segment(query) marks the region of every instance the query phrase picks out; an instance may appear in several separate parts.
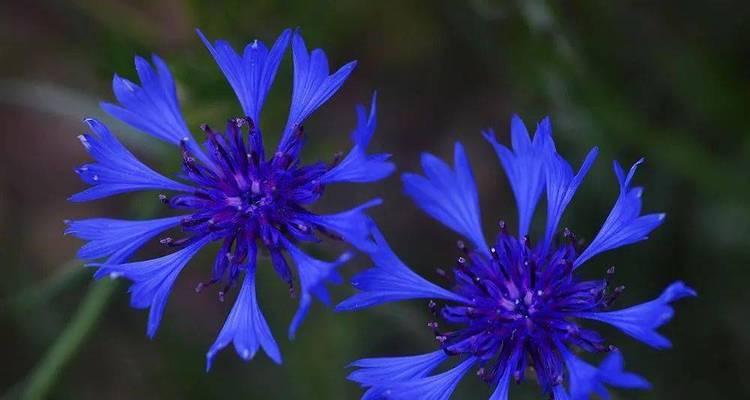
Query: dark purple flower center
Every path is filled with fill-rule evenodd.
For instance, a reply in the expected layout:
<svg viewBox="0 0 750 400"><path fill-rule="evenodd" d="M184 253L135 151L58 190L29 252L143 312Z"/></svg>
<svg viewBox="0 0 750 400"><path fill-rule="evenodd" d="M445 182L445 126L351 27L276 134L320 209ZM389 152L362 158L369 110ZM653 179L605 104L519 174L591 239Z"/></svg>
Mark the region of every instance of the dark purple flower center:
<svg viewBox="0 0 750 400"><path fill-rule="evenodd" d="M304 166L300 165L299 155L303 142L303 128L298 126L287 147L279 150L270 158L266 157L261 133L250 118L235 118L230 120L224 133L214 131L206 125L201 126L207 137L205 144L212 166L203 165L189 151L186 142L182 142L182 169L185 178L197 185L195 192L177 195L171 198L161 195L160 199L171 208L191 210L193 213L183 219L181 227L190 236L177 240L170 238L161 239L163 244L180 246L209 234L216 240L223 240L222 249L217 256L211 279L206 283L200 283L196 289L224 280L228 283L220 293L220 299L235 280L249 259L256 257L258 240L270 252L274 269L293 291L292 274L281 252L283 247L278 235L288 235L297 240L316 241L315 230L331 235L321 227L308 222L311 214L303 206L315 202L325 190L319 179L331 166L320 162Z"/></svg>
<svg viewBox="0 0 750 400"><path fill-rule="evenodd" d="M576 346L586 351L597 352L610 350L599 333L578 326L572 318L577 312L605 310L623 289L610 290L608 280L579 281L574 275L573 263L577 256L575 235L566 230L563 234L560 243L545 251L541 245L532 247L527 237L520 239L508 234L503 222L489 255L467 249L461 241L458 246L463 252L453 271L455 292L470 300L470 305L446 305L439 309L435 302L430 302L430 309L456 330L439 331L437 322L430 323L442 348L450 355L471 355L479 358L481 365L478 374L489 382L494 382L510 363L515 380L520 382L527 366L533 367L542 386L548 391L562 380L564 362L558 346ZM607 274L615 273L612 267Z"/></svg>

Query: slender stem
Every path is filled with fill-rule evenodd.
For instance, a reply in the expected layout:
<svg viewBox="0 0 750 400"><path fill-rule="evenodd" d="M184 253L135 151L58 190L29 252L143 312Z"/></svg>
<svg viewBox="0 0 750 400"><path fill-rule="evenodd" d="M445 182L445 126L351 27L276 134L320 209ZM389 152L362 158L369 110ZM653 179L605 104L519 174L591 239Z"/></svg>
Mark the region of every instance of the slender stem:
<svg viewBox="0 0 750 400"><path fill-rule="evenodd" d="M60 372L71 359L80 345L86 338L109 302L118 283L107 278L93 283L73 317L62 333L28 377L25 386L21 395L21 399L28 400L44 399L60 377Z"/></svg>
<svg viewBox="0 0 750 400"><path fill-rule="evenodd" d="M22 290L7 301L8 308L12 308L16 312L23 313L50 302L56 296L75 285L79 284L83 285L84 278L91 275L91 271L81 267L81 261L74 259L67 262L57 269L56 273L44 281L31 287Z"/></svg>

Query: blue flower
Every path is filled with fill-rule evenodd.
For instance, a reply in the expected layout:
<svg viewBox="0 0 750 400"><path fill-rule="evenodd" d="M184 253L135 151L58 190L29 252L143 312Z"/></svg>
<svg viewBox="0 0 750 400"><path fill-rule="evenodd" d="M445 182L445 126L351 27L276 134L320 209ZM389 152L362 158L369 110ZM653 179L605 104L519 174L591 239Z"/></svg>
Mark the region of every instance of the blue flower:
<svg viewBox="0 0 750 400"><path fill-rule="evenodd" d="M322 196L327 184L372 182L385 178L395 170L387 154L368 154L366 150L375 131L375 95L368 113L362 105L357 107L358 123L352 134L353 146L348 156L328 163L301 164L300 152L304 142L303 122L339 90L357 63L350 62L331 74L324 50L308 51L298 31L284 30L270 49L256 39L239 54L225 41L210 42L199 30L199 35L234 90L245 116L230 119L224 132L202 125L205 141L201 146L188 129L177 102L174 79L165 63L155 55L152 64L140 57L134 59L140 85L115 75L112 86L118 103L101 103L105 111L138 130L179 147L182 155L182 173L178 180L166 177L135 158L99 120L86 119L90 132L79 138L95 161L75 169L89 188L69 198L79 203L133 191L154 190L162 192L158 197L168 208L179 211L180 215L151 220L135 221L99 218L69 221L66 232L87 241L77 255L98 268L95 277L123 277L133 281L130 290L132 307L150 309L147 330L149 337L155 336L174 281L193 256L212 241L221 243L208 281L197 285L196 292L212 284L221 284L220 299L234 286L241 285L237 298L217 339L207 352L207 369L218 352L232 342L242 360L252 359L260 347L276 363L281 363L281 354L257 301L255 276L259 246L268 251L274 271L288 284L291 293L301 292L300 307L290 326L288 335L293 338L314 297L329 303L326 284L341 282L336 269L351 257L348 251L331 263L308 256L296 242L319 242L320 234L349 243L358 249L372 251L376 247L369 228L373 223L364 210L382 203L378 198L346 211L327 215L315 214L307 208ZM266 154L259 122L262 108L290 42L293 56L294 81L289 118L277 149ZM178 227L179 237L162 237L159 242L175 251L153 260L127 262L133 253L155 237ZM295 278L286 258L295 263L300 289L295 289Z"/></svg>
<svg viewBox="0 0 750 400"><path fill-rule="evenodd" d="M655 348L669 348L670 342L655 330L672 318L672 301L697 294L682 282L672 283L658 299L617 311L609 310L624 287L611 287L615 267L608 269L606 279L585 280L578 276L578 267L597 254L643 240L664 220L664 214L641 214L641 188L631 186L636 169L643 159L634 164L627 173L615 162L614 167L620 188L619 196L599 232L585 249L579 249L575 235L566 228L560 232L558 226L564 212L597 156L598 150L592 148L577 173L557 152L552 138L550 119L541 120L532 139L520 118L514 117L511 126L512 150L498 143L491 131L484 136L494 148L507 175L518 207L519 223L517 235L511 234L503 221L494 241L487 245L481 228L478 196L471 169L462 145L456 142L453 167L430 154L422 155L423 175L403 174L404 190L421 209L468 240L471 246L458 242L460 254L452 271L452 287L447 289L431 283L414 272L394 254L377 228L372 226L375 248L369 252L374 266L354 276L351 284L360 291L337 306L337 310L355 310L387 302L411 299L427 299L435 320L429 324L441 349L428 354L405 357L372 358L356 361L350 366L358 368L348 378L367 388L363 399L447 400L460 380L472 368L477 368L477 375L492 387L490 400L508 400L511 381L521 383L528 367L532 367L542 391L550 398L584 400L594 393L606 398L606 386L646 390L650 385L641 376L624 371L621 353L594 330L579 325L578 320L587 319L612 325L628 335ZM544 236L533 245L528 235L536 206L546 192L547 218ZM609 353L597 368L576 356L577 352ZM430 375L448 359L456 360L452 368Z"/></svg>

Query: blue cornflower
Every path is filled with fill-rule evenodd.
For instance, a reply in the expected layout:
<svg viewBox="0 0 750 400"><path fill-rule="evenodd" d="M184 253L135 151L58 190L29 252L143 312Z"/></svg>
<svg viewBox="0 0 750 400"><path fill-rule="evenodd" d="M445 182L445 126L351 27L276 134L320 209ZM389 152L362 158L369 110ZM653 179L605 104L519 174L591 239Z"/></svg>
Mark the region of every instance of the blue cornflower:
<svg viewBox="0 0 750 400"><path fill-rule="evenodd" d="M377 228L373 228L377 247L371 256L375 266L352 278L352 284L361 291L338 306L337 310L353 310L393 301L419 298L430 299L429 309L448 326L443 328L435 321L429 322L441 349L427 354L402 357L361 359L351 365L358 368L348 377L368 389L362 399L447 400L466 371L476 367L478 376L494 387L490 400L507 400L511 380L522 382L527 367L533 367L537 380L545 394L556 399L588 399L593 392L606 398L606 386L646 389L649 385L641 376L624 371L621 353L595 331L577 324L581 318L610 324L636 339L658 349L670 347L670 342L655 330L672 318L671 302L696 293L681 282L672 283L656 300L617 311L609 311L610 307L623 288L609 286L615 268L609 268L606 279L584 280L578 276L578 267L597 254L646 239L647 235L662 223L665 214L641 214L641 188L630 185L640 160L626 173L616 161L614 167L621 192L599 232L581 253L574 235L566 229L556 236L562 214L596 158L598 149L591 150L577 173L555 150L549 119L543 119L532 140L520 118L514 116L511 127L512 150L498 143L491 131L484 136L494 148L508 177L518 206L519 223L517 236L501 221L495 242L488 246L481 229L477 190L462 144L456 142L454 168L429 153L422 156L423 176L408 173L403 175L404 190L425 212L467 239L472 246L459 242L460 255L452 272L452 289L446 289L429 282L412 271L390 249ZM547 197L547 221L544 237L533 245L528 236L531 218L544 191ZM576 355L577 351L609 353L598 367L589 364ZM457 360L454 368L429 375L450 358ZM446 302L441 308L434 300Z"/></svg>
<svg viewBox="0 0 750 400"><path fill-rule="evenodd" d="M232 343L242 359L250 360L261 347L274 362L281 363L281 354L258 304L255 280L257 247L269 252L273 267L294 294L294 277L286 258L296 263L301 289L300 306L288 330L291 339L308 311L313 296L328 303L327 283L341 281L336 269L351 256L348 251L332 262L317 260L296 246L295 242L317 242L320 234L343 240L363 251L374 248L368 227L372 223L364 210L381 203L378 198L339 214L321 215L308 211L308 206L319 199L327 185L342 182L374 182L387 176L395 170L387 154L368 154L366 150L376 127L374 95L369 112L362 106L357 107L358 121L352 136L354 146L346 156L327 163L301 164L300 153L304 139L302 122L340 89L357 63L350 61L331 75L325 53L318 48L309 53L298 31L285 30L270 49L257 40L247 45L240 55L224 40L212 43L197 31L234 90L245 116L230 119L223 133L202 125L207 140L202 145L195 141L182 117L171 72L159 57L153 56L153 66L140 56L134 59L141 86L115 75L112 87L118 104L102 103L103 110L137 129L181 148L182 173L179 181L161 175L138 160L99 120L86 119L91 132L79 138L96 162L79 167L76 172L91 187L71 197L71 201L82 202L140 189L177 192L169 196L160 193L159 199L171 209L182 211L182 215L143 221L96 218L68 222L67 232L88 241L77 254L84 260L104 260L90 265L98 267L95 277L125 277L133 282L130 290L132 307L150 309L146 333L152 338L157 331L171 288L188 261L211 241L221 243L208 282L199 284L196 291L214 283L221 283L220 298L241 279L239 294L223 327L207 354L207 369L218 351ZM266 154L259 123L262 107L290 41L293 54L294 79L289 116L276 151ZM178 226L181 231L179 238L163 237L159 242L175 251L160 258L127 263L128 257L152 238Z"/></svg>

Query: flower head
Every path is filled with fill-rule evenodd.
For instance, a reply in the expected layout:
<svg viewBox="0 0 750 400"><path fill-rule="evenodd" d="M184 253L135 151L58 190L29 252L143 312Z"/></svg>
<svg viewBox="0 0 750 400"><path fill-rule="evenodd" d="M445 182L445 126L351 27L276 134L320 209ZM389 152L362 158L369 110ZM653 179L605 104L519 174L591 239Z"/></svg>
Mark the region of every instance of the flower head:
<svg viewBox="0 0 750 400"><path fill-rule="evenodd" d="M277 364L281 362L280 352L257 302L255 273L258 248L269 254L274 270L288 285L292 293L301 292L300 308L290 327L288 336L293 337L309 308L312 296L329 302L325 283L341 281L336 269L350 258L348 251L331 263L315 259L299 248L297 242L318 242L320 234L344 241L363 251L375 248L368 228L372 223L364 210L380 203L379 198L338 214L322 215L311 212L307 207L319 199L327 185L342 182L370 182L382 179L394 171L387 154L368 154L366 150L375 129L375 95L369 112L362 106L357 107L358 123L352 134L354 146L347 156L329 163L302 164L300 154L305 137L303 123L308 117L338 91L356 65L350 61L331 75L325 53L318 48L309 53L299 32L284 31L269 50L261 41L252 41L240 55L225 41L210 42L201 32L197 31L235 92L245 116L229 119L224 131L201 125L206 142L199 144L188 129L177 102L174 80L164 61L154 55L152 65L140 56L135 59L140 86L116 75L112 84L118 104L102 103L102 107L113 116L147 134L180 147L183 171L179 180L167 178L141 162L98 120L86 119L91 131L79 138L96 162L81 166L76 171L89 188L71 197L71 201L82 202L138 190L158 190L160 199L168 208L181 212L178 216L142 221L133 221L101 218L69 221L67 232L88 241L78 253L82 259L103 261L89 264L98 267L95 277L124 277L132 281L131 303L135 308L150 308L147 332L152 338L156 333L171 289L178 275L194 255L210 242L221 243L208 279L197 286L196 291L217 283L220 287L219 296L221 300L229 289L240 284L238 296L221 332L207 354L208 368L217 352L233 342L239 356L249 361L261 347ZM289 118L276 151L266 153L260 126L260 114L280 63L291 41L294 65L294 81ZM163 237L159 241L174 252L162 257L144 261L127 262L131 255L148 241L172 228L180 228L180 235ZM296 265L300 289L296 289L295 276L287 259Z"/></svg>
<svg viewBox="0 0 750 400"><path fill-rule="evenodd" d="M492 400L508 399L510 381L521 382L528 367L532 367L543 392L555 399L588 399L592 393L606 394L605 385L624 388L648 388L648 383L637 375L624 371L622 357L618 350L596 331L578 324L581 319L604 322L655 348L669 347L669 341L655 331L673 315L670 302L696 293L681 282L671 284L658 299L618 311L609 311L624 287L611 285L614 267L608 269L603 279L585 280L579 276L577 268L597 254L642 240L664 220L664 214L641 215L641 189L630 186L639 161L626 173L616 161L614 166L621 192L599 232L587 247L580 251L575 235L567 228L558 233L559 220L597 156L597 148L591 150L577 173L555 150L549 119L541 121L532 139L522 121L514 116L511 126L512 150L499 144L491 131L484 135L495 150L508 177L518 206L519 222L517 235L501 221L495 238L488 245L481 230L477 191L463 147L456 143L454 168L430 154L422 156L423 175L403 174L405 192L427 213L466 238L469 243L458 242L460 253L451 274L452 287L445 289L422 278L402 263L387 245L381 233L373 227L377 248L370 254L375 266L354 277L351 283L361 291L338 306L338 310L353 310L390 301L419 298L430 299L429 308L436 319L428 324L441 350L429 354L403 357L363 359L351 365L359 368L348 377L367 388L364 398L415 399L448 399L463 375L475 366L477 375L493 387ZM537 243L529 238L531 219L541 195L547 193L547 221L544 235ZM575 355L577 351L609 354L599 367L592 366ZM456 366L444 372L430 376L436 368L449 358L458 359Z"/></svg>

